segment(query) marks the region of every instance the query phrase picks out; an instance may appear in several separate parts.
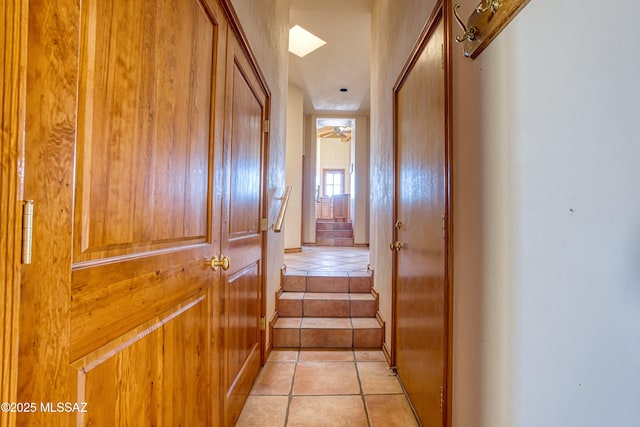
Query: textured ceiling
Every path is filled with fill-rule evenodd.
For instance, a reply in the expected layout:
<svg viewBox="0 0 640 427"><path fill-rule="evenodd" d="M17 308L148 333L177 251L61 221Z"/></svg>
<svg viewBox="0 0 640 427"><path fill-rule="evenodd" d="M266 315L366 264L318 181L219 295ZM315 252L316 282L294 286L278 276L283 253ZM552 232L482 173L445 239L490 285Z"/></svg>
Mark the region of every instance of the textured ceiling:
<svg viewBox="0 0 640 427"><path fill-rule="evenodd" d="M302 58L289 53L289 82L304 91L304 108L307 113L316 111L331 112L369 111L370 66L371 0L291 0L290 13L290 26L299 25L327 42L324 46ZM340 88L347 88L348 92L344 93L340 92Z"/></svg>

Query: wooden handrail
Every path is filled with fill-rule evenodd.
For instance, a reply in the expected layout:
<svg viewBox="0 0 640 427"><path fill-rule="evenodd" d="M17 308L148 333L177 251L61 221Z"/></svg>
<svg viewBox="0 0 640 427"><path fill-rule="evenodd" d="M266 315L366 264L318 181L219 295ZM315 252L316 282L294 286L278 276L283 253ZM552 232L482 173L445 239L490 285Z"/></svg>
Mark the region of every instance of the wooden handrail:
<svg viewBox="0 0 640 427"><path fill-rule="evenodd" d="M288 186L282 199L282 203L277 217L275 222L273 226L273 231L277 233L281 232L283 222L286 211L288 204L288 202L292 188L292 186Z"/></svg>

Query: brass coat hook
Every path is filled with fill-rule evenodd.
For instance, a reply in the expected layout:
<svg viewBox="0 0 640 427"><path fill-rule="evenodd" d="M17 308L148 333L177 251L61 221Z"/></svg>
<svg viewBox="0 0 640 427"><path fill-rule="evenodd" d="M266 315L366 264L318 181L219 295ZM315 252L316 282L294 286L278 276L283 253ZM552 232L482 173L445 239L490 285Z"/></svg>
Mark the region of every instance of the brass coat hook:
<svg viewBox="0 0 640 427"><path fill-rule="evenodd" d="M485 13L489 11L490 9L492 14L495 14L500 6L500 0L487 0L485 6L481 3L476 7L476 11L479 13Z"/></svg>
<svg viewBox="0 0 640 427"><path fill-rule="evenodd" d="M453 14L455 19L464 32L462 35L456 35L455 40L463 44L463 54L467 57L476 58L491 42L514 17L530 0L476 0L477 2L468 19L463 22L459 14L460 5L456 3L453 9Z"/></svg>
<svg viewBox="0 0 640 427"><path fill-rule="evenodd" d="M456 4L454 7L453 12L455 18L458 24L464 32L464 34L455 37L457 42L462 42L465 40L471 41L475 40L475 37L477 32L477 28L475 26L471 26L468 30L460 17L458 13L458 9L460 6L460 4Z"/></svg>

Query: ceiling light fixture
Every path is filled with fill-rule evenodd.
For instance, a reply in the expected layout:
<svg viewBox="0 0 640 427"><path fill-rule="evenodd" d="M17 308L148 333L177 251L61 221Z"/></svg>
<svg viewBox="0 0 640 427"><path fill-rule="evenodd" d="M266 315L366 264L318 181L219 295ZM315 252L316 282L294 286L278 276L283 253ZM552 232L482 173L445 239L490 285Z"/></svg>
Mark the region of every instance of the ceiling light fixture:
<svg viewBox="0 0 640 427"><path fill-rule="evenodd" d="M326 44L326 42L299 26L296 25L289 30L289 51L301 58L322 46Z"/></svg>

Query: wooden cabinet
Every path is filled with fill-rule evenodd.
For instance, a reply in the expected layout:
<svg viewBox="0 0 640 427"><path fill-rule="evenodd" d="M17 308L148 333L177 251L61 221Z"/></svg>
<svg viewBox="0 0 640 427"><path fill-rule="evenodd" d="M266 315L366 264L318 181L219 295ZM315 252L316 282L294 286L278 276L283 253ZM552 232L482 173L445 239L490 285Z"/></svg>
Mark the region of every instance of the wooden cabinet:
<svg viewBox="0 0 640 427"><path fill-rule="evenodd" d="M321 219L325 219L341 221L346 221L350 219L349 212L349 194L340 194L329 197L322 196L316 204L316 218Z"/></svg>
<svg viewBox="0 0 640 427"><path fill-rule="evenodd" d="M332 199L333 199L333 219L341 221L345 221L349 219L349 194L341 194L339 195L334 195Z"/></svg>

